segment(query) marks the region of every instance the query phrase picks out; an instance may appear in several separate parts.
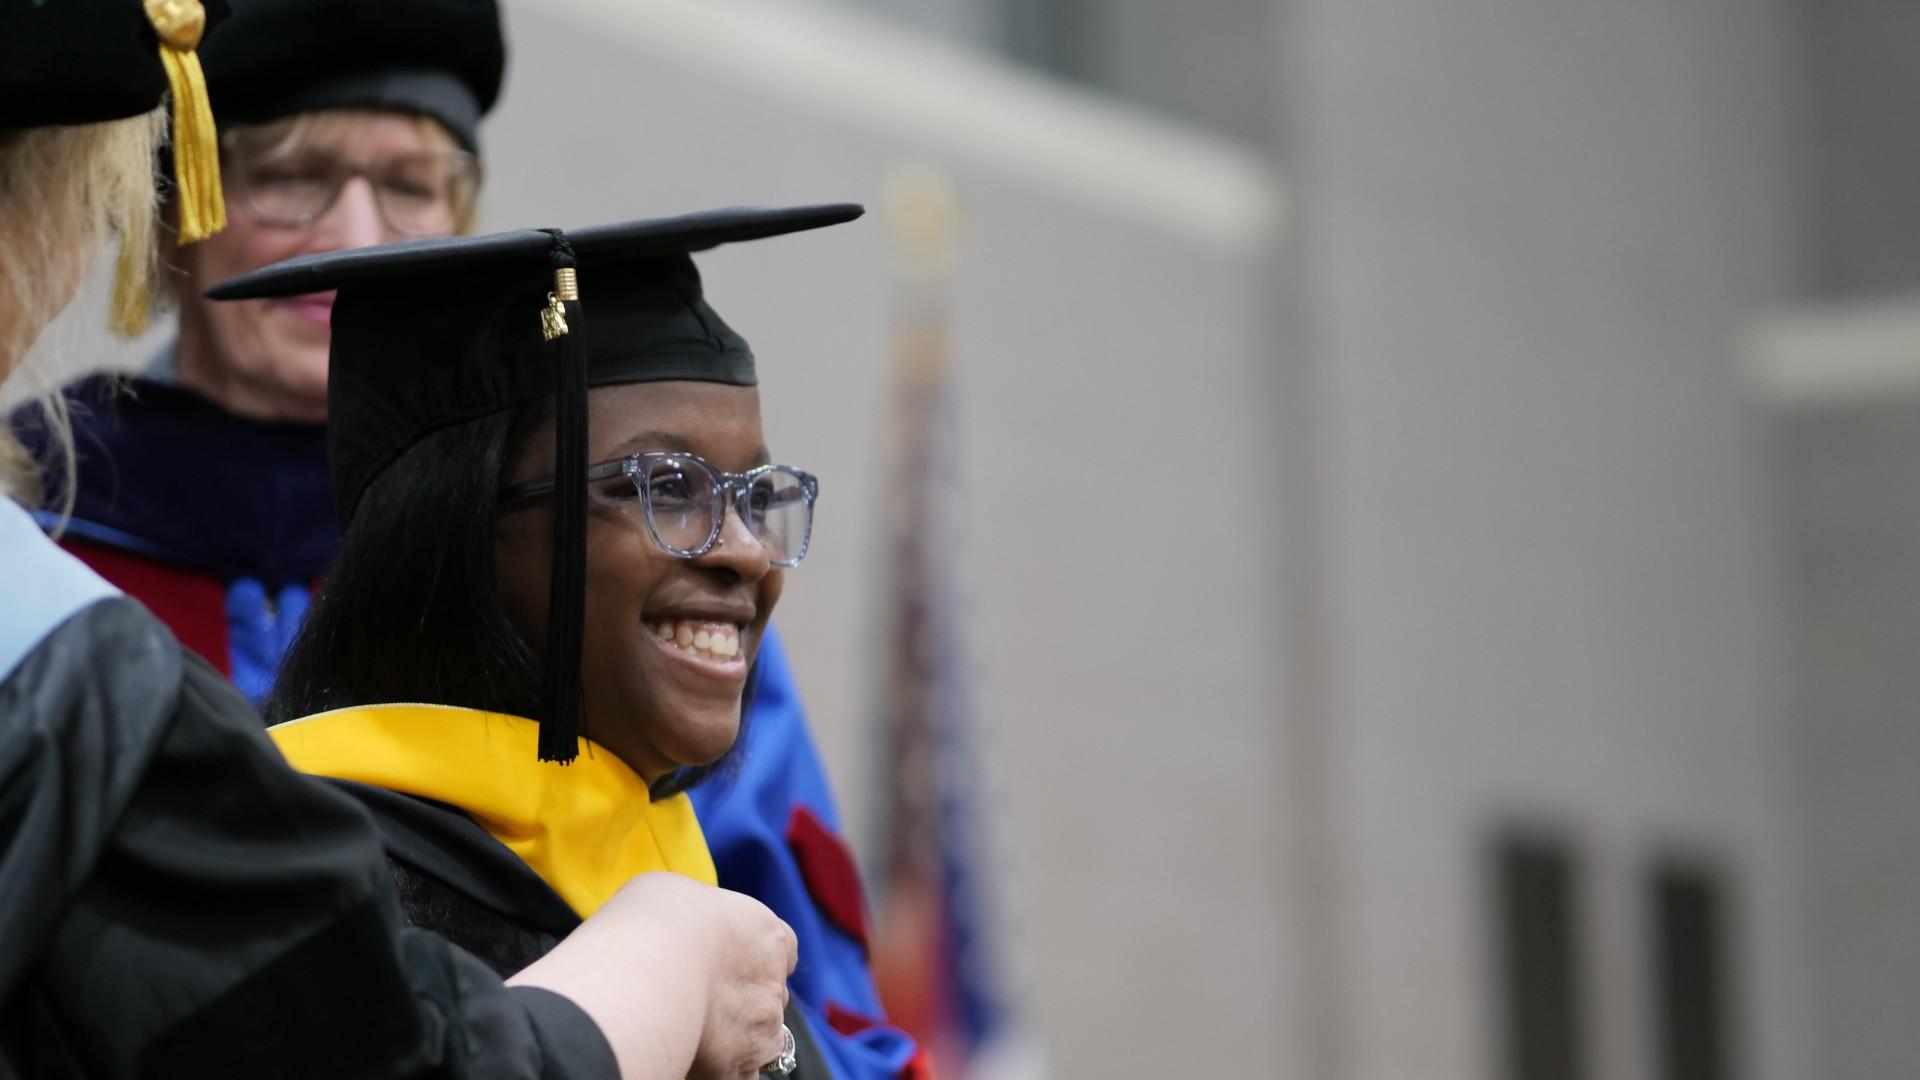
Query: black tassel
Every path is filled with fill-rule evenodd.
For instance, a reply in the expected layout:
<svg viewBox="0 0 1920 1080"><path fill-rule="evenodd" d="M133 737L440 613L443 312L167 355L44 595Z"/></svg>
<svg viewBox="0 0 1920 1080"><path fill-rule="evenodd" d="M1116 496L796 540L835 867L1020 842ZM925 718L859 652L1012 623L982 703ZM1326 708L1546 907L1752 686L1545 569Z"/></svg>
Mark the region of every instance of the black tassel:
<svg viewBox="0 0 1920 1080"><path fill-rule="evenodd" d="M557 321L542 317L551 334L557 326L559 349L555 370L554 409L555 451L551 585L538 758L565 764L575 759L583 726L581 673L586 545L587 372L584 313L569 274L557 274L556 290L549 303L550 313L557 309L564 317ZM576 263L569 240L557 230L549 230L554 239L551 257L554 271L571 271Z"/></svg>

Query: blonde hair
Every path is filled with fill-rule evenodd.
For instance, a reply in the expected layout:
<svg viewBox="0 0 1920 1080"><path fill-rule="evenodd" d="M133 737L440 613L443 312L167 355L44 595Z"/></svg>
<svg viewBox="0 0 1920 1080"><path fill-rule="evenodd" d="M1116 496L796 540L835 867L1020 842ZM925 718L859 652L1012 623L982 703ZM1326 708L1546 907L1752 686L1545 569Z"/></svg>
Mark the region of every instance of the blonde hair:
<svg viewBox="0 0 1920 1080"><path fill-rule="evenodd" d="M28 377L40 381L52 454L66 471L62 501L71 501L72 438L58 373L27 370L27 352L48 322L69 299L78 271L91 264L110 234L119 237L123 260L152 278L155 272L155 159L167 125L163 109L148 114L104 123L0 131L0 264L0 383ZM8 430L0 427L0 492L28 505L41 500L40 469L52 462L35 463Z"/></svg>

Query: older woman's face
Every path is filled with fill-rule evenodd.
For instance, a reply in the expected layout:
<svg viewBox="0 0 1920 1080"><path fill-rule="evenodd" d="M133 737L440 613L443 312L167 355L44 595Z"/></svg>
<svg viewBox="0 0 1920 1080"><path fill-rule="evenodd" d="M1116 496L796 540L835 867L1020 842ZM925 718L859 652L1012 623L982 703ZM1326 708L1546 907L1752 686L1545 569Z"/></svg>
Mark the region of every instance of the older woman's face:
<svg viewBox="0 0 1920 1080"><path fill-rule="evenodd" d="M180 378L237 413L270 422L324 422L332 295L215 303L200 295L213 284L297 255L354 248L403 238L383 217L372 184L362 175L347 180L330 207L307 225L267 221L250 212L244 193L248 163L227 160L222 171L229 202L227 229L180 252L178 261L185 274L181 295ZM294 178L335 164L375 173L390 162L452 152L456 144L437 124L411 115L357 111L310 113L316 119L292 145L276 146L270 166ZM449 201L441 220L408 234L454 232L459 212Z"/></svg>
<svg viewBox="0 0 1920 1080"><path fill-rule="evenodd" d="M582 675L588 732L651 782L677 767L710 763L730 749L738 734L746 676L784 583L785 571L772 567L767 553L730 508L719 543L698 559L679 559L661 550L650 538L631 482L620 476L590 488ZM589 406L589 461L599 462L650 449L690 452L731 473L767 462L756 388L696 382L662 382L594 389ZM545 643L553 504L545 500L503 513L496 542L496 565L510 618L536 648ZM551 475L551 425L533 433L506 471L509 484Z"/></svg>

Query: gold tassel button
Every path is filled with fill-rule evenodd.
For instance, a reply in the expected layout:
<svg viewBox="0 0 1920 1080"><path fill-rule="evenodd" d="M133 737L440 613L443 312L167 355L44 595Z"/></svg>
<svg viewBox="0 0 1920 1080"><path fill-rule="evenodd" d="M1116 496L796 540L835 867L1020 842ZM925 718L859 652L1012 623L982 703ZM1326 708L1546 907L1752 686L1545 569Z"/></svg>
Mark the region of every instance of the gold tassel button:
<svg viewBox="0 0 1920 1080"><path fill-rule="evenodd" d="M544 340L551 342L567 335L569 330L562 301L552 291L547 296L547 304L541 312L541 327Z"/></svg>
<svg viewBox="0 0 1920 1080"><path fill-rule="evenodd" d="M205 11L199 0L146 0L145 11L163 45L178 51L191 51L197 48L205 28Z"/></svg>
<svg viewBox="0 0 1920 1080"><path fill-rule="evenodd" d="M172 103L172 133L175 175L179 193L178 237L181 244L190 244L219 232L226 223L219 168L217 132L202 68L194 52L205 30L205 12L199 0L144 0L144 9L160 41L160 55L167 75Z"/></svg>
<svg viewBox="0 0 1920 1080"><path fill-rule="evenodd" d="M541 314L543 340L552 341L569 334L569 329L565 316L564 303L579 300L576 270L570 266L555 269L555 290L547 294L547 304Z"/></svg>

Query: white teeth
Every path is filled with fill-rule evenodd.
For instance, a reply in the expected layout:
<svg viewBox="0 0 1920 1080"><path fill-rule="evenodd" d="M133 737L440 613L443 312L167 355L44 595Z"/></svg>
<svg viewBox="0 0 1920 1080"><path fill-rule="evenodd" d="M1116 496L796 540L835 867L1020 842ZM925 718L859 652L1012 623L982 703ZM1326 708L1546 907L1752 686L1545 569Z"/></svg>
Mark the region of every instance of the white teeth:
<svg viewBox="0 0 1920 1080"><path fill-rule="evenodd" d="M663 642L670 642L683 649L712 659L729 660L740 655L739 628L733 624L700 622L681 620L664 620L649 627L650 631Z"/></svg>

